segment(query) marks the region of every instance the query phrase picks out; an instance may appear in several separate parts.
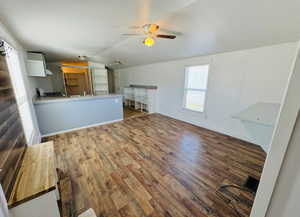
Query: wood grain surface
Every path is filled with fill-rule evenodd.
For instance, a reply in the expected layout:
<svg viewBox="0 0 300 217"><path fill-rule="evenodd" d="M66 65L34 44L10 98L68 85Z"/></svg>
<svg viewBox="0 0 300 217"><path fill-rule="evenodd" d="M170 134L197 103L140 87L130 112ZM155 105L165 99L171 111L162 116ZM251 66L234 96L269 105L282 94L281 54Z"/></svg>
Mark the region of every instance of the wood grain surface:
<svg viewBox="0 0 300 217"><path fill-rule="evenodd" d="M157 114L152 114L125 120L121 122L95 127L50 137L46 140L53 140L59 169L71 177L74 207L77 215L90 208L94 209L98 217L142 217L146 216L157 217L233 217L237 216L226 198L235 198L237 208L242 216L249 216L254 197L251 193L239 191L238 189L229 189L223 192L223 199L215 192L221 184L230 184L243 185L248 175L259 178L261 173L265 158L265 154L260 147L161 115Z"/></svg>
<svg viewBox="0 0 300 217"><path fill-rule="evenodd" d="M72 196L72 190L71 181L69 177L65 177L61 179L60 178L59 185L60 192L61 206L61 216L64 217L73 217L74 210Z"/></svg>
<svg viewBox="0 0 300 217"><path fill-rule="evenodd" d="M42 194L50 191L55 189L57 181L56 172L54 150L53 146L53 142L50 141L48 142L34 145L27 148L25 153L24 158L19 171L17 175L16 181L13 187L13 190L9 199L8 204L9 208L13 207L34 198Z"/></svg>
<svg viewBox="0 0 300 217"><path fill-rule="evenodd" d="M124 118L125 119L136 117L141 116L148 114L149 113L141 112L140 110L136 110L132 108L124 107L123 106Z"/></svg>
<svg viewBox="0 0 300 217"><path fill-rule="evenodd" d="M10 76L5 58L6 57L0 56L0 182L6 197L8 199L12 190L16 175L18 171L26 145L25 137L23 131L21 120L19 115L16 101L11 81L10 80Z"/></svg>

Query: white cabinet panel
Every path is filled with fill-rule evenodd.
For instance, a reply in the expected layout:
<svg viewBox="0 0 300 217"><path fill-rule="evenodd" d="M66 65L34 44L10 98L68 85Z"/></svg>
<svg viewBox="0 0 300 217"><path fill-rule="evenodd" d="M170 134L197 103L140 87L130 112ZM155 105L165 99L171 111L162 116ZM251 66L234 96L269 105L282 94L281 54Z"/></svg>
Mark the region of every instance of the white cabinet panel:
<svg viewBox="0 0 300 217"><path fill-rule="evenodd" d="M44 77L46 76L44 65L45 64L41 61L33 60L28 60L27 62L28 72L29 76L33 76Z"/></svg>
<svg viewBox="0 0 300 217"><path fill-rule="evenodd" d="M56 196L55 191L51 191L41 196L34 199L30 200L11 209L10 210L10 214L15 217L60 217L60 215Z"/></svg>
<svg viewBox="0 0 300 217"><path fill-rule="evenodd" d="M35 53L28 53L27 67L28 71L28 75L31 76L46 77L46 73L45 60L43 54Z"/></svg>

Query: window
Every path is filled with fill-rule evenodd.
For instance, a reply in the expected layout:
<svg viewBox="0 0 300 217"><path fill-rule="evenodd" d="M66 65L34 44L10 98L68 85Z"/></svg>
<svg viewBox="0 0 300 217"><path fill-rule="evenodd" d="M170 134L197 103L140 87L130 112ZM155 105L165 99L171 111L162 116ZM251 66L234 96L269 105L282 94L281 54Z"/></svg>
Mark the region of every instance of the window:
<svg viewBox="0 0 300 217"><path fill-rule="evenodd" d="M196 66L190 66L185 68L185 79L184 100L184 108L194 111L201 112L205 111L204 110L205 100L206 96L207 86L208 79L209 65L198 65Z"/></svg>

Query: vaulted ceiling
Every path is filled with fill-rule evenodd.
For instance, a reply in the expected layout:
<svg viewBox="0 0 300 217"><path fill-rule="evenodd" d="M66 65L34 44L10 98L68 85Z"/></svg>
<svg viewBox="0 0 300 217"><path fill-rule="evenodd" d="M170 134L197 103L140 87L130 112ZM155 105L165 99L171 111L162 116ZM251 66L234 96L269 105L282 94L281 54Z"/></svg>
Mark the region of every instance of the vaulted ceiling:
<svg viewBox="0 0 300 217"><path fill-rule="evenodd" d="M6 25L27 50L43 51L46 55L48 61L74 58L80 55L85 55L94 60L98 60L105 63L110 63L116 60L121 60L127 66L137 65L200 55L204 55L237 50L300 40L300 0L228 0L224 1L216 0L75 0L23 0L2 0L0 6L0 21ZM129 33L138 31L132 26L141 26L147 23L158 23L162 29L169 33L177 33L178 37L174 40L158 39L153 47L149 48L142 44L143 38L139 37L123 37L121 33Z"/></svg>

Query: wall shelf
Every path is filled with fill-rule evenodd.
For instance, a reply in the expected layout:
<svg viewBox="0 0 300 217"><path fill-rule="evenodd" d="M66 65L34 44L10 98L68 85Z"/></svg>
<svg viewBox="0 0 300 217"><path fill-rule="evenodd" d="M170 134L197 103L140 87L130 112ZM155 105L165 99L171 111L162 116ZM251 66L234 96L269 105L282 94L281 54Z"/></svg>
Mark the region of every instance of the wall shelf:
<svg viewBox="0 0 300 217"><path fill-rule="evenodd" d="M255 104L248 107L248 108L233 116L233 118L238 119L242 121L248 121L256 124L273 127L274 126L276 121L280 106L280 104L272 103L257 103Z"/></svg>
<svg viewBox="0 0 300 217"><path fill-rule="evenodd" d="M97 64L95 63L89 63L90 68L92 75L92 80L94 92L94 94L98 95L99 94L107 94L109 91L108 86L108 82L107 71L105 68L105 66L101 67L97 67Z"/></svg>

